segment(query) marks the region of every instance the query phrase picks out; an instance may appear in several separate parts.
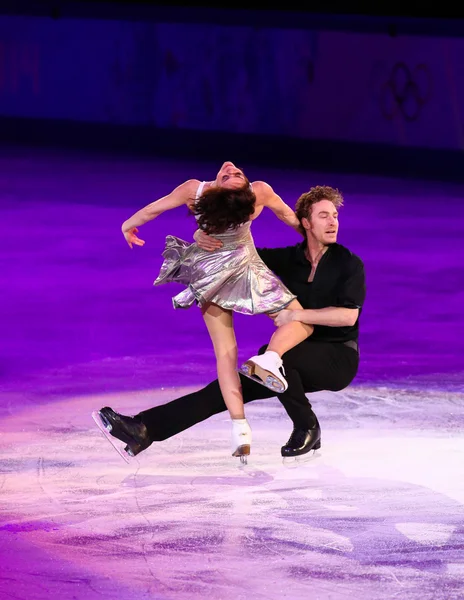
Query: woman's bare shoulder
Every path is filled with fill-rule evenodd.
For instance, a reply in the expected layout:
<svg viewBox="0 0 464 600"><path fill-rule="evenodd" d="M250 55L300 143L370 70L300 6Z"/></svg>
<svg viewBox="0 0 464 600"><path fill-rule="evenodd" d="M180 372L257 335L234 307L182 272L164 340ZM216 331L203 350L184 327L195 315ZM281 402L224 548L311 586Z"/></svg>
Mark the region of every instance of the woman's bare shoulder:
<svg viewBox="0 0 464 600"><path fill-rule="evenodd" d="M190 191L196 192L201 182L197 179L189 179L184 182L181 186L185 191L192 192Z"/></svg>
<svg viewBox="0 0 464 600"><path fill-rule="evenodd" d="M265 202L267 198L274 193L273 189L268 183L264 181L259 180L257 181L253 181L251 185L254 192L256 196L257 204L259 205Z"/></svg>

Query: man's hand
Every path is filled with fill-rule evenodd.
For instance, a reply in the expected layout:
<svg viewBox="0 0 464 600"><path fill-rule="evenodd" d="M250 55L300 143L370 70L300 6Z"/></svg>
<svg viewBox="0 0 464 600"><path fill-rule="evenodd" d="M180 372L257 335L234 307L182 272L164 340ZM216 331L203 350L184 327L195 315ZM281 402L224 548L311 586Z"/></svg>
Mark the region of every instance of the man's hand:
<svg viewBox="0 0 464 600"><path fill-rule="evenodd" d="M294 320L294 311L292 310L285 309L278 312L279 313L275 313L268 315L274 320L274 324L279 327Z"/></svg>
<svg viewBox="0 0 464 600"><path fill-rule="evenodd" d="M202 249L208 251L213 251L218 249L222 247L223 245L222 241L218 240L219 239L210 236L199 229L195 231L194 236L193 236L197 245Z"/></svg>

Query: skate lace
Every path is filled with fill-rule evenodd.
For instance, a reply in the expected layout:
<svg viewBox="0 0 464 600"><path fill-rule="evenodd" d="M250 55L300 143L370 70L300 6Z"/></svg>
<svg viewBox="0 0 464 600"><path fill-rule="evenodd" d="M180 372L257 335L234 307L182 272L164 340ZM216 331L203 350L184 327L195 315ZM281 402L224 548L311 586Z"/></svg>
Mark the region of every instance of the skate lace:
<svg viewBox="0 0 464 600"><path fill-rule="evenodd" d="M300 446L304 443L307 432L305 430L294 428L287 443L287 445L291 446L295 446L299 447Z"/></svg>

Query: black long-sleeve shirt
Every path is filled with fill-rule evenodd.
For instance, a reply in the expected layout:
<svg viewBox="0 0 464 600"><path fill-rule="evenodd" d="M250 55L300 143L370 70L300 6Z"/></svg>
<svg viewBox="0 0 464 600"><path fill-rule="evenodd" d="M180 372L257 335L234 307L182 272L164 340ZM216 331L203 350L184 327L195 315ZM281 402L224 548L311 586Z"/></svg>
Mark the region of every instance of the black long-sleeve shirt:
<svg viewBox="0 0 464 600"><path fill-rule="evenodd" d="M308 281L311 271L311 264L305 256L306 241L295 245L282 248L258 248L257 251L264 262L296 296L304 309L316 309L332 307L358 308L361 314L366 292L364 265L361 259L345 247L339 244L331 244L323 255L317 267L313 282ZM314 333L308 338L308 342L314 341L343 342L351 340L357 341L359 330L359 318L353 326L343 327L334 327L315 325Z"/></svg>

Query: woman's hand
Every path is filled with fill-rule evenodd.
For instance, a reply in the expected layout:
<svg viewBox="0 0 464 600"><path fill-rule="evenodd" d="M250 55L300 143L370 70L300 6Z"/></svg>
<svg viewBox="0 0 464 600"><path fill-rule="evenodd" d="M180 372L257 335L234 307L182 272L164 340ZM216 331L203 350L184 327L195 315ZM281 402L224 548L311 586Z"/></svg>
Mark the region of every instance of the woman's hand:
<svg viewBox="0 0 464 600"><path fill-rule="evenodd" d="M133 245L142 246L145 244L145 241L137 237L136 233L138 233L138 229L135 227L126 230L122 229L123 234L130 248L132 249Z"/></svg>

